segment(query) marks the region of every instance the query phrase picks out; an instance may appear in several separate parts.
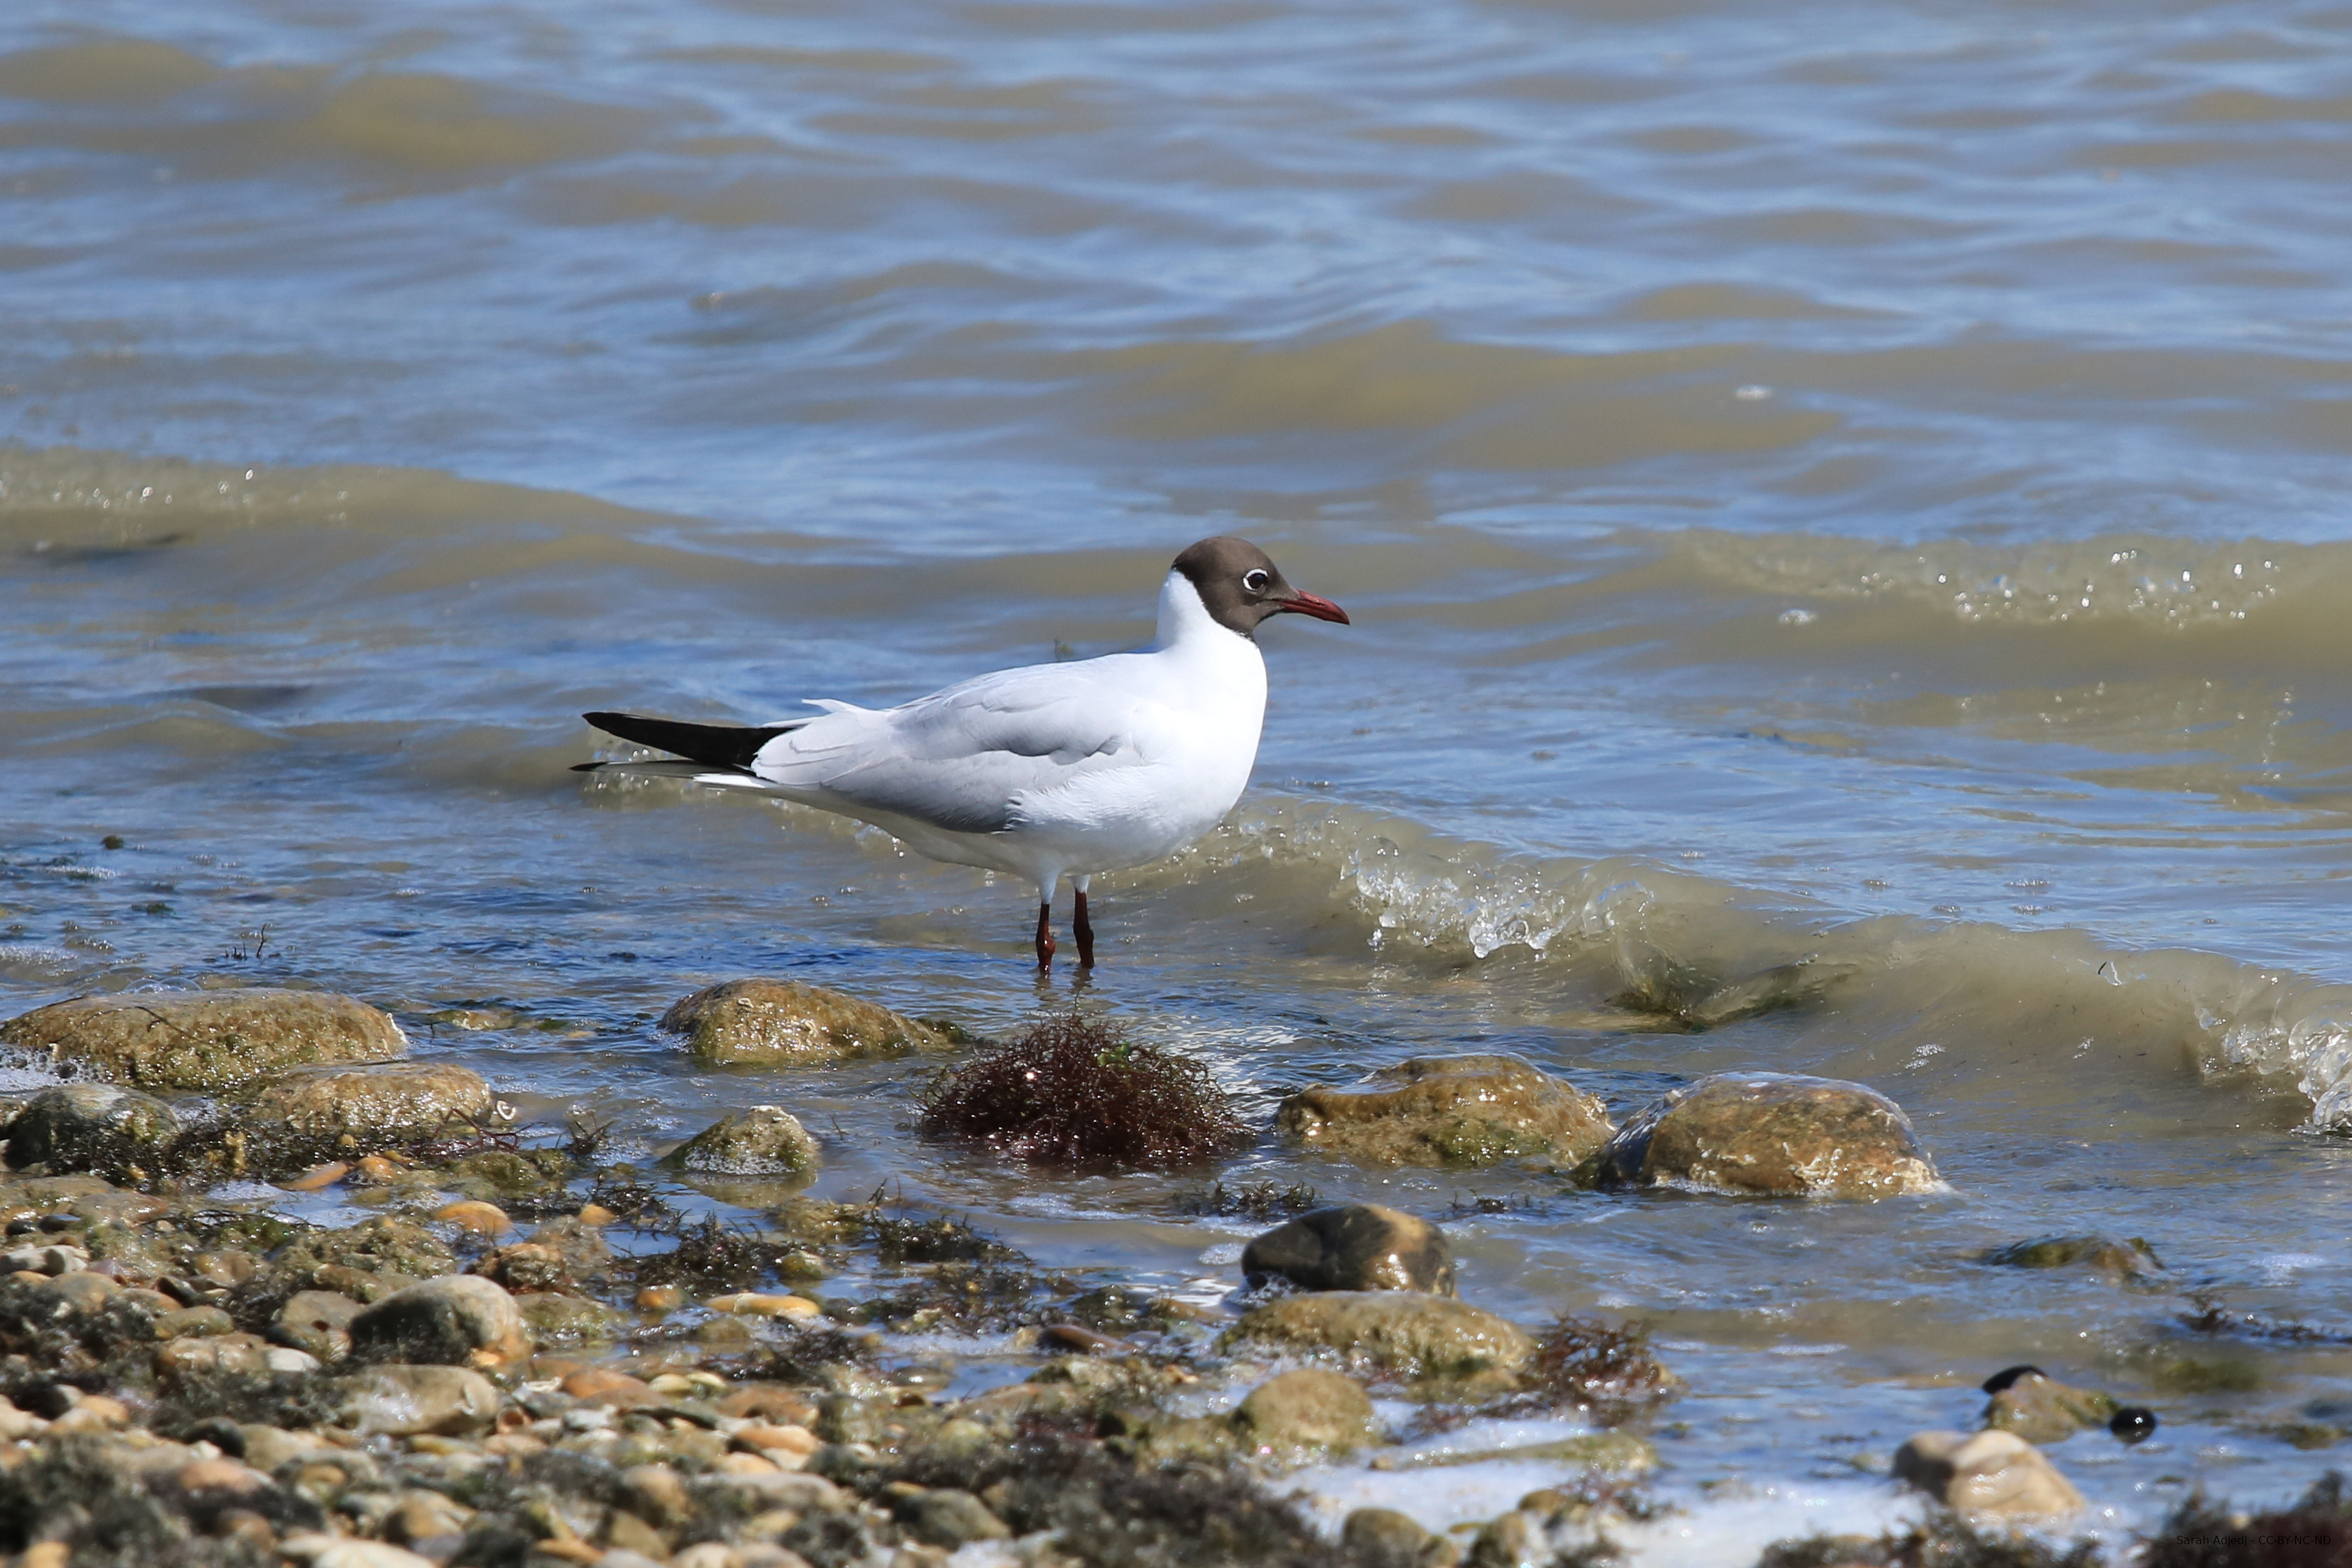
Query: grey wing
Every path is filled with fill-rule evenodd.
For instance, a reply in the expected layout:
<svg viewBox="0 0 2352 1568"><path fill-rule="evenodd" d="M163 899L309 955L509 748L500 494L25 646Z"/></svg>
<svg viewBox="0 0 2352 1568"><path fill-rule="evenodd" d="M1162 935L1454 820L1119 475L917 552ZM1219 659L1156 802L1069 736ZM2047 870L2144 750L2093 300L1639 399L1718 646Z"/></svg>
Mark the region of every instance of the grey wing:
<svg viewBox="0 0 2352 1568"><path fill-rule="evenodd" d="M874 710L825 702L826 715L770 742L758 755L752 771L784 793L807 795L813 803L908 817L952 832L1001 832L1022 820L1022 803L1088 772L1133 761L1131 702L1120 699L1081 665L1037 667L998 672L891 710Z"/></svg>

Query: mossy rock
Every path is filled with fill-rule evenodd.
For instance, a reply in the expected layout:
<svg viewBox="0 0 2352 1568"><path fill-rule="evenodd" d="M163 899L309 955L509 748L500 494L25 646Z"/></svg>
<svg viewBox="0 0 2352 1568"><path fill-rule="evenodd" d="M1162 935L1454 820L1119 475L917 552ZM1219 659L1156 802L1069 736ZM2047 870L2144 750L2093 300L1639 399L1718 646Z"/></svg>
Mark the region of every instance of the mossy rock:
<svg viewBox="0 0 2352 1568"><path fill-rule="evenodd" d="M476 1198L541 1196L561 1190L569 1178L570 1159L559 1149L484 1150L451 1161L444 1169L449 1185Z"/></svg>
<svg viewBox="0 0 2352 1568"><path fill-rule="evenodd" d="M1534 1359L1537 1344L1522 1329L1495 1314L1459 1300L1415 1292L1388 1290L1309 1292L1278 1298L1252 1309L1223 1339L1225 1348L1244 1345L1332 1353L1350 1369L1368 1375L1509 1386Z"/></svg>
<svg viewBox="0 0 2352 1568"><path fill-rule="evenodd" d="M109 1080L152 1089L235 1090L300 1065L384 1061L404 1055L408 1042L390 1016L352 998L325 993L262 988L140 993L79 997L34 1010L0 1026L0 1045L58 1068L78 1068Z"/></svg>
<svg viewBox="0 0 2352 1568"><path fill-rule="evenodd" d="M1712 1075L1669 1094L1637 1114L1596 1155L1586 1172L1601 1184L1674 1187L1733 1194L1870 1199L1944 1190L1944 1184L1916 1139L1908 1119L1893 1100L1862 1084L1799 1075L1754 1073Z"/></svg>
<svg viewBox="0 0 2352 1568"><path fill-rule="evenodd" d="M627 1314L590 1298L554 1292L531 1292L515 1297L516 1307L533 1342L541 1349L575 1346L609 1342L625 1333L633 1321Z"/></svg>
<svg viewBox="0 0 2352 1568"><path fill-rule="evenodd" d="M760 1106L714 1123L667 1155L667 1163L686 1171L719 1175L793 1175L814 1171L821 1160L818 1143L797 1119L777 1106Z"/></svg>
<svg viewBox="0 0 2352 1568"><path fill-rule="evenodd" d="M1481 1054L1412 1058L1346 1087L1318 1086L1285 1100L1276 1111L1276 1128L1324 1152L1380 1163L1427 1165L1486 1165L1515 1159L1536 1159L1570 1168L1608 1140L1614 1130L1601 1101L1513 1055Z"/></svg>
<svg viewBox="0 0 2352 1568"><path fill-rule="evenodd" d="M272 1262L273 1270L305 1286L314 1283L318 1270L327 1267L366 1274L395 1274L419 1279L454 1271L457 1261L449 1247L425 1226L394 1216L378 1216L346 1229L316 1232L295 1238Z"/></svg>
<svg viewBox="0 0 2352 1568"><path fill-rule="evenodd" d="M176 1115L163 1101L137 1090L110 1085L84 1083L45 1089L34 1096L12 1126L7 1145L8 1163L18 1168L38 1165L60 1172L97 1169L116 1170L174 1140L182 1130Z"/></svg>
<svg viewBox="0 0 2352 1568"><path fill-rule="evenodd" d="M1992 1394L1983 1416L1986 1427L2011 1432L2033 1444L2045 1445L2061 1441L2085 1426L2105 1426L2120 1408L2117 1401L2103 1391L2071 1386L2039 1372L2028 1372Z"/></svg>
<svg viewBox="0 0 2352 1568"><path fill-rule="evenodd" d="M485 1080L472 1069L451 1063L405 1063L377 1068L314 1068L286 1077L264 1089L248 1111L256 1122L281 1124L305 1136L324 1137L348 1133L357 1140L404 1140L430 1135L452 1122L480 1123L493 1113L494 1099Z"/></svg>
<svg viewBox="0 0 2352 1568"><path fill-rule="evenodd" d="M2163 1266L2147 1242L2136 1238L2120 1242L2093 1234L2037 1238L1993 1249L1984 1255L1980 1260L1990 1266L2046 1270L2076 1268L2101 1274L2116 1282L2137 1280L2160 1270Z"/></svg>
<svg viewBox="0 0 2352 1568"><path fill-rule="evenodd" d="M937 1027L835 991L789 981L749 977L708 987L679 1001L662 1016L660 1028L687 1037L688 1048L699 1059L716 1065L789 1068L825 1066L850 1060L897 1058L919 1052L951 1050L957 1042Z"/></svg>

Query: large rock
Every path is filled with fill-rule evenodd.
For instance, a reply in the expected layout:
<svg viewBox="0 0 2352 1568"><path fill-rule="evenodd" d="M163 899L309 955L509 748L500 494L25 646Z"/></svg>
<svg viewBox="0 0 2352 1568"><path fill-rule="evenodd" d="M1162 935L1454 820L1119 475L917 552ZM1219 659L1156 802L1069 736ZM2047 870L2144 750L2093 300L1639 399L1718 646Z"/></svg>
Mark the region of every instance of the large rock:
<svg viewBox="0 0 2352 1568"><path fill-rule="evenodd" d="M476 1367L494 1370L518 1365L531 1354L531 1345L515 1300L493 1280L472 1275L446 1275L419 1282L381 1300L352 1319L349 1325L351 1354L359 1361Z"/></svg>
<svg viewBox="0 0 2352 1568"><path fill-rule="evenodd" d="M8 1163L17 1169L39 1163L58 1172L121 1165L172 1140L181 1131L177 1117L164 1102L136 1090L101 1084L72 1084L46 1089L34 1096L11 1127L7 1147Z"/></svg>
<svg viewBox="0 0 2352 1568"><path fill-rule="evenodd" d="M1322 1453L1351 1451L1377 1441L1378 1432L1372 1404L1362 1387L1352 1380L1328 1370L1307 1368L1280 1373L1252 1391L1234 1412L1233 1424L1239 1436L1261 1457L1297 1460Z"/></svg>
<svg viewBox="0 0 2352 1568"><path fill-rule="evenodd" d="M695 993L674 1005L659 1021L662 1029L687 1036L688 1048L700 1059L718 1065L813 1067L856 1059L898 1057L919 1051L948 1049L953 1042L939 1029L838 992L789 981L753 978L727 982Z"/></svg>
<svg viewBox="0 0 2352 1568"><path fill-rule="evenodd" d="M1534 1157L1571 1167L1608 1140L1614 1130L1601 1101L1515 1056L1490 1054L1412 1058L1345 1087L1317 1086L1283 1101L1276 1113L1277 1128L1328 1152L1364 1160L1403 1164L1486 1164L1511 1158Z"/></svg>
<svg viewBox="0 0 2352 1568"><path fill-rule="evenodd" d="M431 1135L451 1121L480 1121L491 1116L495 1100L484 1079L469 1068L451 1063L410 1063L373 1069L313 1069L289 1077L268 1087L252 1105L250 1115L255 1121L281 1124L308 1136L350 1135L367 1140L404 1139Z"/></svg>
<svg viewBox="0 0 2352 1568"><path fill-rule="evenodd" d="M77 1067L112 1081L161 1089L226 1090L238 1089L299 1065L383 1061L404 1055L407 1042L398 1026L386 1014L351 998L326 993L253 988L195 992L152 992L79 997L34 1010L0 1026L0 1044L59 1068Z"/></svg>
<svg viewBox="0 0 2352 1568"><path fill-rule="evenodd" d="M1990 1430L1970 1435L1945 1430L1916 1433L1895 1453L1892 1475L1971 1519L2003 1522L2023 1522L2063 1518L2084 1508L2084 1499L2060 1471L2030 1443L2011 1432Z"/></svg>
<svg viewBox="0 0 2352 1568"><path fill-rule="evenodd" d="M1523 1330L1494 1314L1454 1300L1410 1291L1306 1293L1279 1298L1252 1309L1227 1334L1228 1341L1288 1350L1331 1352L1350 1366L1370 1373L1402 1376L1507 1381L1526 1367L1535 1353L1535 1342Z"/></svg>
<svg viewBox="0 0 2352 1568"><path fill-rule="evenodd" d="M1596 1156L1596 1175L1603 1184L1666 1185L1733 1194L1865 1199L1942 1190L1943 1183L1917 1142L1907 1117L1893 1100L1863 1084L1794 1075L1761 1073L1713 1075L1667 1095L1633 1118Z"/></svg>
<svg viewBox="0 0 2352 1568"><path fill-rule="evenodd" d="M820 1161L818 1143L799 1121L777 1106L758 1106L713 1124L670 1153L668 1162L684 1170L717 1174L754 1175L797 1174L814 1170Z"/></svg>
<svg viewBox="0 0 2352 1568"><path fill-rule="evenodd" d="M1436 1226L1391 1208L1370 1205L1349 1205L1309 1211L1258 1237L1244 1251L1241 1268L1252 1288L1276 1278L1307 1290L1413 1290L1445 1296L1455 1294L1454 1269L1444 1235Z"/></svg>
<svg viewBox="0 0 2352 1568"><path fill-rule="evenodd" d="M478 1373L453 1365L378 1365L351 1384L344 1419L359 1432L404 1436L426 1434L458 1436L485 1430L496 1418L499 1402L497 1388Z"/></svg>

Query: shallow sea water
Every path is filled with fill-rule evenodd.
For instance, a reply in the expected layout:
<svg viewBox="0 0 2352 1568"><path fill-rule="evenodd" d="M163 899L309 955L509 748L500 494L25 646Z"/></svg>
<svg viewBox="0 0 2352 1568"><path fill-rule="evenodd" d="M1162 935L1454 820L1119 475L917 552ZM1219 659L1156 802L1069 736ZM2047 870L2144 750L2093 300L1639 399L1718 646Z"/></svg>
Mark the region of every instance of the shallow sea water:
<svg viewBox="0 0 2352 1568"><path fill-rule="evenodd" d="M1526 1173L1384 1173L1307 1158L1268 1138L1222 1173L1452 1215L1466 1297L1532 1323L1565 1308L1645 1317L1694 1390L1659 1441L1677 1516L1640 1536L1643 1563L1744 1563L1769 1537L1900 1510L1869 1468L1918 1426L1971 1424L1983 1374L2021 1360L2155 1405L2167 1426L2137 1449L2087 1433L2053 1450L2118 1543L2193 1487L2276 1498L2338 1462L2352 1417L2352 1350L2184 1330L2191 1290L2271 1322L2352 1331L2352 1005L2342 888L2352 868L2351 216L2337 198L2352 120L2343 5L1825 5L1789 17L1724 4L816 4L33 3L0 16L0 1006L229 974L336 987L401 1012L421 1051L478 1065L537 1120L592 1109L647 1151L741 1103L782 1099L827 1138L823 1191L950 1206L1045 1263L1217 1300L1248 1226L1176 1213L1187 1179L1038 1180L911 1138L912 1071L868 1067L782 1081L691 1071L651 1024L685 990L740 973L789 973L1000 1031L1074 994L1025 967L1028 893L806 811L578 775L588 707L764 719L814 696L886 703L990 668L1139 643L1167 558L1202 533L1245 532L1357 623L1268 629L1274 697L1255 784L1223 830L1177 860L1097 884L1106 959L1083 1000L1206 1058L1263 1113L1283 1089L1435 1050L1515 1050L1627 1107L1706 1070L1771 1068L1864 1079L1907 1107L1953 1191L1867 1206L1573 1195ZM1981 1266L1988 1247L2086 1230L2147 1239L2169 1267L2158 1289ZM1794 963L1785 1005L1691 1033L1622 1005L1641 990L1696 1003ZM1506 1505L1533 1482L1471 1466L1413 1495L1433 1523ZM470 1033L421 1021L451 1006L512 1009L514 1026Z"/></svg>

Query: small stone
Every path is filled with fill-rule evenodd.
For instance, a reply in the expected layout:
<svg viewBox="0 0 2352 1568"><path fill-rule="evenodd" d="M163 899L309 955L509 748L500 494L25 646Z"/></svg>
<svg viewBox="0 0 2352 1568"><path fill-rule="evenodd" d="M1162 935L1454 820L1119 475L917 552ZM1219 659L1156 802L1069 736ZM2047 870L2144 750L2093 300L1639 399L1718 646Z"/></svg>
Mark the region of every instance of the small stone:
<svg viewBox="0 0 2352 1568"><path fill-rule="evenodd" d="M51 1063L81 1066L116 1082L173 1089L234 1089L300 1064L387 1060L405 1054L406 1040L390 1016L356 1000L324 993L241 987L220 991L147 992L80 997L37 1009L0 1026L0 1044Z"/></svg>
<svg viewBox="0 0 2352 1568"><path fill-rule="evenodd" d="M1534 1356L1535 1342L1515 1324L1465 1302L1412 1292L1307 1292L1276 1299L1252 1309L1225 1336L1233 1342L1338 1352L1348 1363L1374 1371L1410 1376L1509 1382Z"/></svg>
<svg viewBox="0 0 2352 1568"><path fill-rule="evenodd" d="M506 1213L494 1205L478 1200L461 1200L435 1210L431 1217L436 1220L452 1224L475 1234L492 1237L502 1235L515 1227Z"/></svg>
<svg viewBox="0 0 2352 1568"><path fill-rule="evenodd" d="M266 1342L250 1334L232 1333L210 1337L178 1339L164 1343L155 1352L154 1363L159 1377L167 1384L177 1386L201 1386L209 1379L268 1377L270 1371Z"/></svg>
<svg viewBox="0 0 2352 1568"><path fill-rule="evenodd" d="M235 1322L224 1309L209 1305L185 1308L158 1316L153 1321L153 1331L158 1341L225 1335L235 1331Z"/></svg>
<svg viewBox="0 0 2352 1568"><path fill-rule="evenodd" d="M1895 1101L1862 1084L1795 1075L1758 1073L1713 1075L1667 1095L1635 1116L1596 1156L1596 1175L1603 1184L1670 1185L1740 1194L1870 1199L1943 1190L1943 1184L1916 1140L1910 1122Z"/></svg>
<svg viewBox="0 0 2352 1568"><path fill-rule="evenodd" d="M794 1295L742 1292L714 1297L706 1303L712 1310L738 1315L785 1319L804 1319L822 1316L822 1309L814 1302Z"/></svg>
<svg viewBox="0 0 2352 1568"><path fill-rule="evenodd" d="M669 1540L636 1515L624 1509L614 1509L607 1517L603 1532L605 1543L612 1552L635 1553L657 1563L667 1558L672 1549ZM604 1563L611 1563L612 1557L609 1552Z"/></svg>
<svg viewBox="0 0 2352 1568"><path fill-rule="evenodd" d="M96 1311L122 1289L111 1277L85 1270L52 1277L37 1278L37 1299L54 1316L77 1316Z"/></svg>
<svg viewBox="0 0 2352 1568"><path fill-rule="evenodd" d="M667 1161L682 1170L718 1174L744 1175L797 1174L815 1169L820 1158L818 1145L799 1121L777 1106L759 1106L712 1125L673 1152Z"/></svg>
<svg viewBox="0 0 2352 1568"><path fill-rule="evenodd" d="M2109 1432L2127 1446L2134 1446L2154 1435L2159 1424L2156 1412L2144 1407L2126 1406L2116 1410L2107 1424Z"/></svg>
<svg viewBox="0 0 2352 1568"><path fill-rule="evenodd" d="M352 1353L358 1360L498 1368L518 1365L529 1358L532 1348L512 1296L494 1282L478 1276L446 1275L420 1282L384 1298L352 1319L349 1328Z"/></svg>
<svg viewBox="0 0 2352 1568"><path fill-rule="evenodd" d="M553 1247L532 1241L504 1247L480 1261L476 1269L513 1293L563 1292L572 1286L572 1273L562 1252Z"/></svg>
<svg viewBox="0 0 2352 1568"><path fill-rule="evenodd" d="M816 1417L816 1407L807 1391L779 1384L756 1382L734 1385L719 1399L719 1407L723 1415L739 1418L758 1418L778 1424L805 1426Z"/></svg>
<svg viewBox="0 0 2352 1568"><path fill-rule="evenodd" d="M1990 1430L1970 1435L1947 1431L1916 1433L1896 1453L1892 1475L1968 1517L2005 1522L2055 1519L2074 1513L2084 1506L2082 1496L2036 1447L2013 1433Z"/></svg>
<svg viewBox="0 0 2352 1568"><path fill-rule="evenodd" d="M710 986L673 1005L659 1022L662 1030L688 1036L688 1047L698 1058L719 1065L810 1067L950 1048L953 1042L939 1029L837 992L789 981L744 979Z"/></svg>
<svg viewBox="0 0 2352 1568"><path fill-rule="evenodd" d="M488 1429L498 1416L498 1389L478 1373L460 1367L443 1365L377 1365L353 1384L345 1415L348 1423L359 1431L399 1436L431 1434L449 1436L473 1434Z"/></svg>
<svg viewBox="0 0 2352 1568"><path fill-rule="evenodd" d="M299 1133L315 1137L348 1134L362 1139L402 1140L429 1136L452 1121L482 1122L493 1113L494 1098L479 1073L452 1063L405 1063L374 1069L314 1068L284 1078L266 1089L249 1110L257 1122L283 1124Z"/></svg>
<svg viewBox="0 0 2352 1568"><path fill-rule="evenodd" d="M2010 1432L2035 1445L2061 1442L2084 1426L2105 1426L2119 1408L2116 1401L2104 1392L2072 1387L2034 1370L2016 1376L1993 1392L1984 1415L1986 1427Z"/></svg>
<svg viewBox="0 0 2352 1568"><path fill-rule="evenodd" d="M1469 1568L1521 1568L1522 1564L1544 1560L1549 1555L1542 1530L1537 1521L1522 1511L1513 1510L1484 1524L1474 1540L1466 1558Z"/></svg>
<svg viewBox="0 0 2352 1568"><path fill-rule="evenodd" d="M635 1293L633 1303L642 1312L652 1314L665 1314L677 1310L684 1305L686 1299L684 1289L673 1285L644 1287Z"/></svg>
<svg viewBox="0 0 2352 1568"><path fill-rule="evenodd" d="M30 1273L54 1277L85 1269L89 1264L89 1255L79 1247L65 1245L18 1247L0 1256L0 1268L13 1273Z"/></svg>
<svg viewBox="0 0 2352 1568"><path fill-rule="evenodd" d="M707 1542L685 1548L671 1558L671 1568L743 1568L740 1557L734 1549L717 1542Z"/></svg>
<svg viewBox="0 0 2352 1568"><path fill-rule="evenodd" d="M1350 1555L1372 1568L1448 1568L1457 1555L1452 1543L1428 1531L1407 1514L1389 1509L1369 1508L1352 1510L1341 1527L1341 1543Z"/></svg>
<svg viewBox="0 0 2352 1568"><path fill-rule="evenodd" d="M658 1404L663 1400L644 1380L608 1369L586 1368L565 1376L559 1385L562 1393L584 1403L622 1409Z"/></svg>
<svg viewBox="0 0 2352 1568"><path fill-rule="evenodd" d="M273 1346L265 1351L265 1358L268 1370L274 1374L305 1376L322 1371L323 1364L320 1359L304 1351L289 1347Z"/></svg>
<svg viewBox="0 0 2352 1568"><path fill-rule="evenodd" d="M729 1475L774 1474L779 1468L764 1456L746 1451L731 1451L721 1456L712 1468L719 1474Z"/></svg>
<svg viewBox="0 0 2352 1568"><path fill-rule="evenodd" d="M643 1465L625 1469L620 1479L629 1510L657 1527L674 1530L693 1521L697 1509L681 1476L674 1469L665 1465Z"/></svg>
<svg viewBox="0 0 2352 1568"><path fill-rule="evenodd" d="M254 1497L274 1489L274 1484L268 1476L232 1458L196 1460L174 1471L171 1484L183 1494L208 1492L237 1497Z"/></svg>
<svg viewBox="0 0 2352 1568"><path fill-rule="evenodd" d="M1349 1205L1309 1211L1256 1237L1244 1250L1241 1268L1253 1289L1275 1278L1308 1290L1413 1290L1445 1296L1454 1295L1454 1269L1443 1232L1436 1226L1391 1208L1371 1205Z"/></svg>
<svg viewBox="0 0 2352 1568"><path fill-rule="evenodd" d="M331 1162L307 1170L296 1176L277 1184L285 1191L299 1193L308 1193L324 1190L341 1181L351 1173L352 1167L346 1162Z"/></svg>
<svg viewBox="0 0 2352 1568"><path fill-rule="evenodd" d="M297 1563L307 1563L310 1568L439 1568L432 1560L390 1542L311 1532L288 1535L278 1549Z"/></svg>
<svg viewBox="0 0 2352 1568"><path fill-rule="evenodd" d="M136 1159L176 1137L181 1130L177 1117L165 1103L136 1090L104 1084L78 1083L45 1089L34 1096L11 1126L6 1155L10 1165L20 1168L39 1163L59 1173Z"/></svg>
<svg viewBox="0 0 2352 1568"><path fill-rule="evenodd" d="M804 1426L793 1425L781 1426L755 1423L740 1428L730 1436L730 1443L739 1448L757 1450L785 1468L797 1468L823 1446L822 1441Z"/></svg>
<svg viewBox="0 0 2352 1568"><path fill-rule="evenodd" d="M1276 1128L1328 1152L1385 1163L1486 1165L1507 1159L1535 1157L1563 1167L1572 1166L1607 1141L1614 1130L1601 1101L1513 1055L1483 1054L1415 1058L1372 1073L1357 1085L1316 1087L1284 1100L1276 1111Z"/></svg>
<svg viewBox="0 0 2352 1568"><path fill-rule="evenodd" d="M354 1173L364 1184L372 1185L383 1185L392 1184L404 1173L404 1167L383 1154L370 1154L358 1161L354 1167Z"/></svg>
<svg viewBox="0 0 2352 1568"><path fill-rule="evenodd" d="M894 1510L899 1522L916 1541L951 1551L975 1541L1011 1539L1012 1531L975 1494L959 1489L932 1487L899 1503Z"/></svg>
<svg viewBox="0 0 2352 1568"><path fill-rule="evenodd" d="M620 1218L616 1212L600 1204L592 1203L582 1206L576 1217L584 1226L601 1228L615 1223Z"/></svg>
<svg viewBox="0 0 2352 1568"><path fill-rule="evenodd" d="M289 1298L275 1318L276 1337L330 1363L339 1362L350 1352L350 1325L363 1309L360 1302L336 1292L306 1289Z"/></svg>
<svg viewBox="0 0 2352 1568"><path fill-rule="evenodd" d="M1261 1455L1296 1460L1315 1453L1351 1451L1378 1440L1372 1403L1361 1386L1344 1375L1309 1367L1281 1373L1253 1389L1234 1413L1235 1431Z"/></svg>

